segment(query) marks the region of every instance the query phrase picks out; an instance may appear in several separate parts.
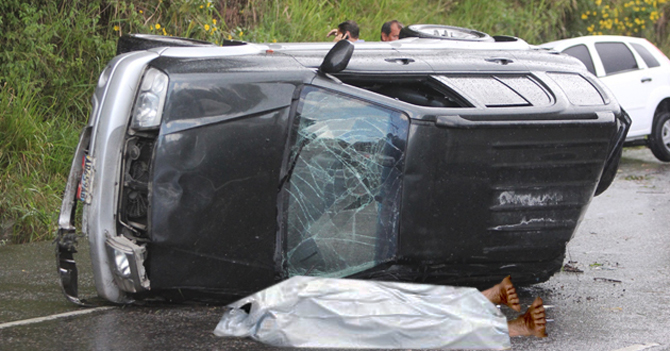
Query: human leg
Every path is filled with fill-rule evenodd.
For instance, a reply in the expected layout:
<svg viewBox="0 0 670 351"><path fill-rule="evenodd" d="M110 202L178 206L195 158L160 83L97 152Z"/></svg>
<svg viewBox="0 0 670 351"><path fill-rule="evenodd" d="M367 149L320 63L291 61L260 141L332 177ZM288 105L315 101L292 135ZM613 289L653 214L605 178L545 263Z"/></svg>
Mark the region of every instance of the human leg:
<svg viewBox="0 0 670 351"><path fill-rule="evenodd" d="M511 281L511 277L507 276L498 284L486 290L482 291L482 294L488 298L492 303L496 304L503 304L520 313L521 309L518 296L515 289Z"/></svg>
<svg viewBox="0 0 670 351"><path fill-rule="evenodd" d="M512 321L508 322L509 337L518 336L526 336L547 337L546 328L546 317L542 299L538 296L528 309L525 314Z"/></svg>

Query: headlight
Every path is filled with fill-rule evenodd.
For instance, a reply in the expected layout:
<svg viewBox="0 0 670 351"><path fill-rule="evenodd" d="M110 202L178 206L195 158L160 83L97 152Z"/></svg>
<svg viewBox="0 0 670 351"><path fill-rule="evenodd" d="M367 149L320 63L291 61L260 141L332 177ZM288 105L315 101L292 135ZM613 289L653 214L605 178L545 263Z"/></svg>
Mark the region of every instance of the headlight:
<svg viewBox="0 0 670 351"><path fill-rule="evenodd" d="M117 249L113 249L116 267L120 275L125 278L130 278L131 274L130 263L125 253Z"/></svg>
<svg viewBox="0 0 670 351"><path fill-rule="evenodd" d="M157 128L161 124L163 106L165 102L168 85L168 78L166 74L154 68L149 68L146 72L141 83L139 92L136 99L132 114L132 120L131 129L142 130Z"/></svg>
<svg viewBox="0 0 670 351"><path fill-rule="evenodd" d="M150 289L150 283L145 270L144 263L146 256L146 250L145 246L140 246L125 237L121 235L119 236L110 236L106 239L105 243L107 255L109 259L109 268L113 274L114 282L122 291L134 293Z"/></svg>

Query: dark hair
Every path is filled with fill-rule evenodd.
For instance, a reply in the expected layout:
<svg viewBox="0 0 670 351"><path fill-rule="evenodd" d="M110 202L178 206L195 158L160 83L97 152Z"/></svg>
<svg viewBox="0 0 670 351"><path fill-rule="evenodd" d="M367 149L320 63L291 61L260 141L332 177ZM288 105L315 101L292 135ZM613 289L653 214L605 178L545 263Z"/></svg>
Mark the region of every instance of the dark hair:
<svg viewBox="0 0 670 351"><path fill-rule="evenodd" d="M348 20L343 22L338 25L338 28L341 33L344 33L349 32L351 36L353 39L357 39L359 36L359 28L356 22L352 20Z"/></svg>
<svg viewBox="0 0 670 351"><path fill-rule="evenodd" d="M392 25L395 24L401 29L404 27L403 24L396 20L393 20L385 22L382 26L381 31L381 32L387 35L389 35L391 32Z"/></svg>

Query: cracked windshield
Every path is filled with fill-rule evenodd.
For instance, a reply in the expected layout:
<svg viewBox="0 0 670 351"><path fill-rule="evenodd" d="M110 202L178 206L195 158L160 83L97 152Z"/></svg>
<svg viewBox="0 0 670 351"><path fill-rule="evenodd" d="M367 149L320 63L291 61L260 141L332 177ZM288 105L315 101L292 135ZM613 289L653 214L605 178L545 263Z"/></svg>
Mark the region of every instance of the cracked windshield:
<svg viewBox="0 0 670 351"><path fill-rule="evenodd" d="M402 165L408 129L408 118L401 113L346 96L315 88L308 88L303 91L296 121L289 166L289 180L286 185L287 197L287 264L289 275L311 275L344 276L370 268L394 256L396 248L402 177Z"/></svg>

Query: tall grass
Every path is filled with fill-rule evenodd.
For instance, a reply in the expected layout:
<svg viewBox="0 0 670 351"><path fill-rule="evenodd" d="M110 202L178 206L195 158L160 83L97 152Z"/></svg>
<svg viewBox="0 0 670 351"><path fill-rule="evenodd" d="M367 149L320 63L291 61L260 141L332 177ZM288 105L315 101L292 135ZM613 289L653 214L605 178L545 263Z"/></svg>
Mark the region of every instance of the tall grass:
<svg viewBox="0 0 670 351"><path fill-rule="evenodd" d="M16 90L5 83L0 92L0 224L0 241L16 243L49 239L56 219L56 213L72 153L72 145L76 142L77 132L66 119L61 120L52 116L42 109L39 103L40 97L24 86L18 86Z"/></svg>
<svg viewBox="0 0 670 351"><path fill-rule="evenodd" d="M250 35L257 41L327 41L326 34L339 23L349 19L357 21L361 30L360 38L370 41L380 41L380 30L383 23L391 19L396 19L406 24L419 23L445 24L476 29L495 35L509 35L521 37L532 43L539 43L559 38L567 34L565 23L568 14L573 11L573 2L569 0L518 0L514 2L493 2L485 0L456 1L444 0L407 1L403 0L371 0L367 1L349 0L328 0L312 1L290 0L268 0L263 7L264 16Z"/></svg>
<svg viewBox="0 0 670 351"><path fill-rule="evenodd" d="M0 38L0 244L8 242L18 243L52 238L57 212L78 132L88 115L90 95L98 74L112 55L115 45L113 38L100 35L100 20L106 7L104 1L73 2L4 0L0 5L0 28L3 34Z"/></svg>
<svg viewBox="0 0 670 351"><path fill-rule="evenodd" d="M606 16L614 17L614 8L621 7L620 13L634 11L637 16L650 16L649 25L634 35L644 35L668 52L670 40L666 34L670 9L667 1L652 2L653 8L622 10L631 1L519 0L496 2L484 0L128 0L2 0L0 4L0 147L0 244L51 239L55 230L60 200L78 135L89 113L89 100L99 73L114 54L117 36L127 33L147 33L188 37L219 42L225 39L265 42L327 41L326 34L340 22L350 19L357 21L361 30L360 37L368 41L379 41L381 24L394 18L404 23L437 23L472 28L495 35L510 35L520 37L533 44L571 36L587 34L608 25Z"/></svg>

